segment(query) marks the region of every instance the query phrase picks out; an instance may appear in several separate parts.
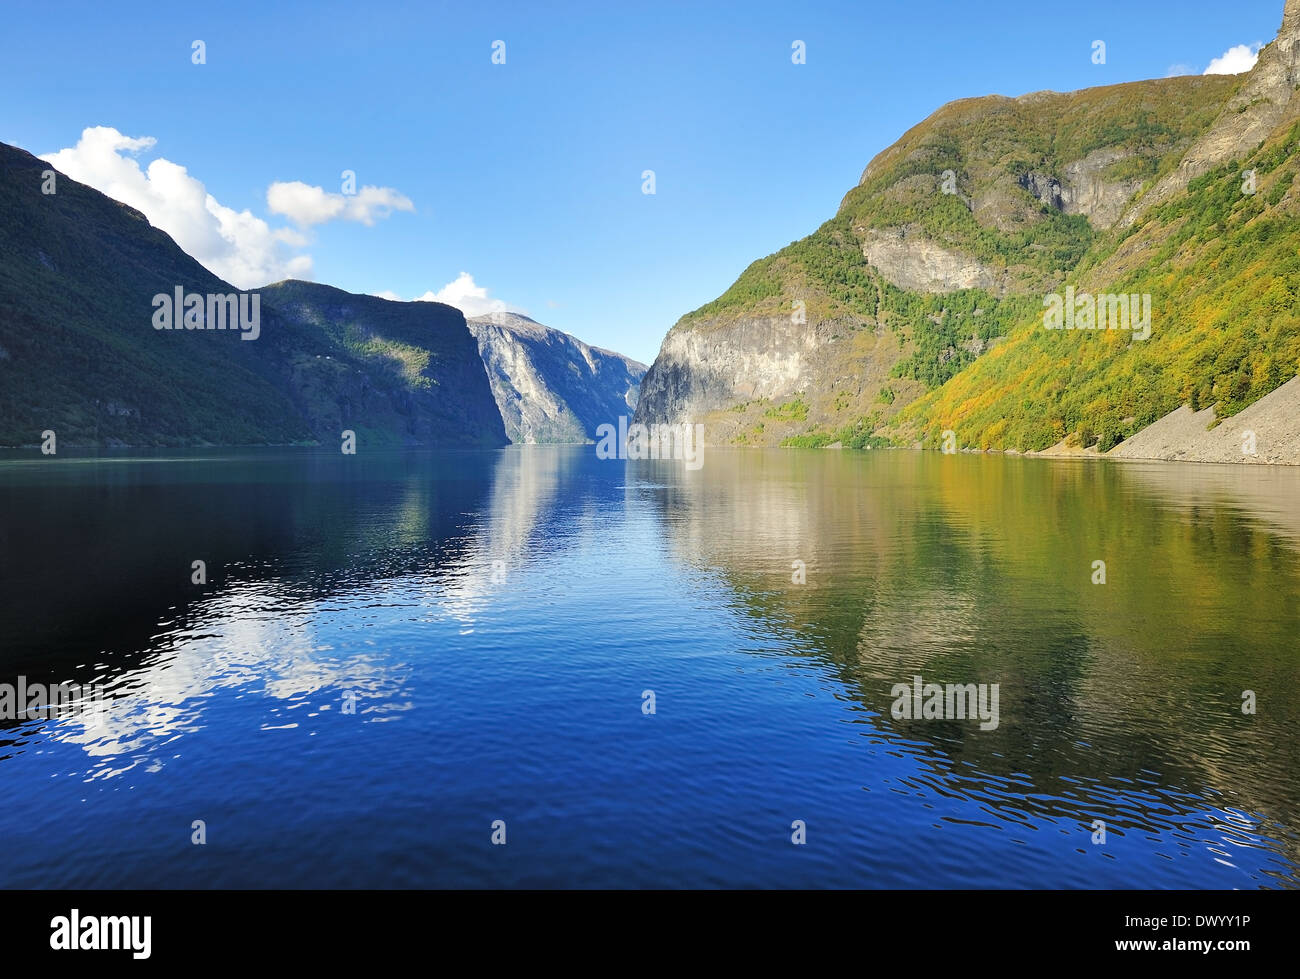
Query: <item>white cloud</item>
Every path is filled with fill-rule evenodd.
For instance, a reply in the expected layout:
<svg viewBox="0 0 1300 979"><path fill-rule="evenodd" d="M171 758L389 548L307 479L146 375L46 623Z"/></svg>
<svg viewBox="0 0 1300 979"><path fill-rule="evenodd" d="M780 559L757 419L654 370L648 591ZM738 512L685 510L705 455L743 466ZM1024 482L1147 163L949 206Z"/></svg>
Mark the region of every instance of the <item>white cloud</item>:
<svg viewBox="0 0 1300 979"><path fill-rule="evenodd" d="M1231 47L1221 55L1213 59L1203 73L1207 75L1214 74L1239 74L1250 70L1256 63L1262 43L1258 41L1252 45L1241 44Z"/></svg>
<svg viewBox="0 0 1300 979"><path fill-rule="evenodd" d="M186 168L160 157L152 161L144 171L133 157L155 146L153 137L131 138L110 127L85 128L76 146L41 157L63 173L141 211L153 225L169 234L183 250L224 280L245 289L286 278L309 278L312 270L312 256L291 252L308 244L303 234L288 228L275 229L247 210L238 211L220 204Z"/></svg>
<svg viewBox="0 0 1300 979"><path fill-rule="evenodd" d="M326 222L338 216L344 207L342 195L330 195L320 187L314 187L298 181L272 183L267 191L267 205L270 212L285 215L303 226Z"/></svg>
<svg viewBox="0 0 1300 979"><path fill-rule="evenodd" d="M391 301L402 301L401 296L389 290L385 290L371 295Z"/></svg>
<svg viewBox="0 0 1300 979"><path fill-rule="evenodd" d="M462 311L468 317L478 316L493 312L525 312L499 299L490 297L487 288L476 284L471 274L462 271L457 278L437 291L429 291L420 296L416 297L415 301L435 301L454 306Z"/></svg>
<svg viewBox="0 0 1300 979"><path fill-rule="evenodd" d="M301 226L311 226L339 218L372 226L376 220L388 217L394 211L414 211L414 202L391 187L363 186L357 194L329 193L322 188L297 181L272 183L267 192L268 209L273 213L286 216Z"/></svg>
<svg viewBox="0 0 1300 979"><path fill-rule="evenodd" d="M1178 63L1170 66L1166 72L1166 78L1196 74L1196 70L1193 66L1183 63Z"/></svg>

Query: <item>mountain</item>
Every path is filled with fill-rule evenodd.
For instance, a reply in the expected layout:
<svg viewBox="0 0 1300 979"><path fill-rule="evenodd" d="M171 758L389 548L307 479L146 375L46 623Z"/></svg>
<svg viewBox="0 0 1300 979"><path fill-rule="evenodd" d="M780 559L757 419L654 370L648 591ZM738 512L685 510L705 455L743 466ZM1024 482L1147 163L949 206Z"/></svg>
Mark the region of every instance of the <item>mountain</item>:
<svg viewBox="0 0 1300 979"><path fill-rule="evenodd" d="M594 439L597 426L606 423L616 424L620 415L630 415L636 406L639 386L647 367L616 353L592 347L571 336L516 313L497 312L469 319L469 329L476 339L506 431L512 442L535 443L579 442Z"/></svg>
<svg viewBox="0 0 1300 979"><path fill-rule="evenodd" d="M961 447L1037 451L1067 443L1104 452L1187 403L1194 412L1215 405L1217 420L1233 415L1280 387L1300 370L1296 170L1300 0L1288 0L1280 34L1244 76L1187 76L1062 93L966 99L944 106L872 160L833 218L808 237L752 264L720 298L683 317L670 331L643 382L637 421L702 421L713 444L824 445L938 444L949 430ZM1151 296L1152 336L1141 341L1132 330L1045 330L1044 305L1070 288L1079 294Z"/></svg>
<svg viewBox="0 0 1300 979"><path fill-rule="evenodd" d="M328 431L351 426L361 438L364 427L374 442L426 445L499 446L507 441L476 343L460 310L437 302L402 302L349 293L331 286L306 281L290 280L262 287L263 299L286 321L327 340L343 357L294 364L293 387L319 409L315 414L326 419Z"/></svg>
<svg viewBox="0 0 1300 979"><path fill-rule="evenodd" d="M174 329L155 329L163 310L154 297L231 295L239 291L208 271L135 210L59 173L50 188L47 163L16 147L0 144L0 445L38 445L44 430L55 430L59 445L339 444L342 429L355 430L359 446L419 444L469 446L501 445L507 441L475 343L459 311L437 303L398 304L304 283L278 283L242 300L248 313L259 312L255 330L185 329L178 309Z"/></svg>

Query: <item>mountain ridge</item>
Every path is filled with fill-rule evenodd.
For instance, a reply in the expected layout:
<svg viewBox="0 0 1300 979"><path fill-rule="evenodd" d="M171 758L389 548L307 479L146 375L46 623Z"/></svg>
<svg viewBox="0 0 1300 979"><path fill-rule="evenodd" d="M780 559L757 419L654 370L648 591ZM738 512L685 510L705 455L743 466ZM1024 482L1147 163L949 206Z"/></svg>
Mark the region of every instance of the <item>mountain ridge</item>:
<svg viewBox="0 0 1300 979"><path fill-rule="evenodd" d="M1296 296L1257 279L1260 262L1278 281L1294 270L1282 238L1295 210L1294 162L1282 152L1294 117L1300 0L1288 0L1279 37L1262 51L1255 69L1241 76L1182 76L1059 93L972 97L945 104L871 159L833 217L811 235L751 264L721 297L682 317L669 332L643 383L638 422L703 421L711 443L745 445L938 445L949 430L962 446L1040 451L1069 438L1112 447L1186 400L1213 400L1229 415L1280 386L1296 373L1300 350L1290 338ZM1161 326L1141 351L1107 337L1043 332L1044 302L1071 283L1101 291L1153 293ZM1187 179L1187 160L1201 158L1217 133L1248 141L1230 159ZM1259 192L1232 194L1251 165L1258 172ZM1276 123L1263 145L1254 144L1255 116Z"/></svg>
<svg viewBox="0 0 1300 979"><path fill-rule="evenodd" d="M327 284L291 279L241 291L204 268L137 210L59 173L51 195L41 191L49 164L22 149L0 144L0 445L33 446L51 429L62 446L333 444L349 429L363 446L432 445L486 447L517 441L586 441L599 425L632 411L645 366L613 351L597 348L518 313L489 314L470 323L456 307L429 301L403 302L349 292ZM178 298L175 330L158 331L152 321L154 295L170 297L177 288L183 296L256 296L261 321L248 344L227 332L185 328Z"/></svg>
<svg viewBox="0 0 1300 979"><path fill-rule="evenodd" d="M59 445L146 446L296 444L338 444L344 428L354 430L363 446L435 445L486 446L507 442L474 341L459 310L432 302L413 315L422 317L428 331L414 344L426 367L414 373L401 371L384 351L350 346L340 331L328 330L262 302L257 339L247 343L240 332L181 328L155 330L153 296L170 296L176 288L201 296L260 293L265 299L278 289L238 290L206 269L138 211L58 172L50 194L42 191L50 165L22 149L0 143L0 444L19 446L41 443L43 431L55 431Z"/></svg>
<svg viewBox="0 0 1300 979"><path fill-rule="evenodd" d="M593 347L571 335L542 324L522 314L500 311L470 318L467 325L476 339L508 437L515 443L583 442L595 439L597 426L616 423L619 415L633 412L646 366L623 355Z"/></svg>

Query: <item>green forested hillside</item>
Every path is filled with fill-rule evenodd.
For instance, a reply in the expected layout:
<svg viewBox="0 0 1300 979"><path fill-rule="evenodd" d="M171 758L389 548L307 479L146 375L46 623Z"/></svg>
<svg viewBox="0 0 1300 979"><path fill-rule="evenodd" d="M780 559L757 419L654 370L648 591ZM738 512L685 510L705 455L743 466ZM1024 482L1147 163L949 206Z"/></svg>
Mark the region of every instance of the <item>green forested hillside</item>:
<svg viewBox="0 0 1300 979"><path fill-rule="evenodd" d="M1073 281L1094 291L1151 294L1153 306L1152 338L1140 342L1123 333L1062 333L1043 330L1040 309L1017 325L1008 341L902 412L896 430L902 440L923 436L934 443L945 428L957 431L964 445L1040 450L1066 438L1105 450L1180 405L1216 406L1219 418L1235 414L1300 372L1300 201L1293 186L1300 163L1294 153L1300 129L1294 125L1251 154L1193 180L1186 193L1158 207L1130 227L1107 237L1088 253L1073 274ZM1243 193L1243 171L1255 171L1256 193Z"/></svg>
<svg viewBox="0 0 1300 979"><path fill-rule="evenodd" d="M881 277L861 253L866 231L909 225L928 238L1001 271L1010 270L1014 281L1037 290L1075 267L1091 245L1097 233L1085 215L1067 213L1039 199L1024 185L1027 174L1058 174L1096 150L1115 149L1124 157L1101 171L1106 180L1150 180L1174 166L1193 138L1209 123L1240 80L1231 76L1185 76L1064 93L1042 93L1021 100L994 96L962 100L942 107L876 158L842 202L838 214L810 236L750 265L720 298L682 317L682 328L705 328L743 314L787 311L791 295L810 293L809 315L873 317L881 303ZM944 171L954 172L956 194L940 191ZM885 308L908 305L906 300L896 297Z"/></svg>
<svg viewBox="0 0 1300 979"><path fill-rule="evenodd" d="M194 261L136 211L60 174L54 194L42 194L42 174L49 166L23 150L0 144L0 445L38 445L43 430L54 430L63 445L153 445L337 443L341 427L368 433L371 444L438 443L465 445L504 444L504 433L474 341L458 311L435 303L401 304L353 296L358 305L392 307L383 325L353 335L340 325L281 313L274 303L287 289L262 289L260 337L248 342L237 332L154 330L152 297L182 287L188 292L226 294L237 291ZM401 330L390 344L385 329Z"/></svg>
<svg viewBox="0 0 1300 979"><path fill-rule="evenodd" d="M696 416L737 444L825 445L934 444L950 429L963 447L1041 450L1060 442L1106 449L1180 405L1216 406L1219 419L1238 412L1293 377L1300 368L1296 295L1300 258L1295 181L1300 128L1280 124L1263 144L1246 140L1236 160L1218 161L1184 187L1188 154L1213 132L1215 151L1252 128L1244 124L1262 103L1280 113L1297 79L1290 63L1297 39L1288 36L1264 50L1264 75L1178 77L1065 93L967 99L945 105L874 159L831 219L809 236L751 265L721 297L681 318L644 381L638 418ZM1044 298L1068 286L1087 292L1150 294L1154 335L1139 342L1126 333L1043 330ZM752 381L757 355L765 353L772 380ZM793 398L806 408L798 416L774 410ZM753 337L780 339L766 351L752 350ZM1158 203L1142 208L1143 196L1160 184ZM790 319L794 307L802 307L808 324ZM691 361L697 349L708 349L708 363Z"/></svg>

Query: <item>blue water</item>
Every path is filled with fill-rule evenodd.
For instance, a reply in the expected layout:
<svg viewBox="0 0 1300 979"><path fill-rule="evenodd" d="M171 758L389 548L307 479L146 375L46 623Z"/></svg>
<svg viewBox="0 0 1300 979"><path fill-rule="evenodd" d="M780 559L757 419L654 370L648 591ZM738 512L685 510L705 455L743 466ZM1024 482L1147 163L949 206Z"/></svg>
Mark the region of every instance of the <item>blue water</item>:
<svg viewBox="0 0 1300 979"><path fill-rule="evenodd" d="M1300 653L1300 474L1283 470L1089 463L895 452L714 450L698 472L670 462L607 462L582 446L358 455L280 450L0 461L0 680L101 682L112 700L100 726L75 717L5 721L0 729L1 883L9 887L1296 887L1300 880ZM1001 724L990 732L963 720L896 720L889 690L919 672L936 681L1001 683ZM1091 584L1091 561L1107 560L1108 584ZM193 560L207 561L208 584L191 584ZM1245 688L1257 693L1258 714L1240 713ZM1093 843L1093 819L1106 820L1106 843ZM806 563L807 583L791 582L793 561ZM493 845L493 821L504 820L506 845ZM792 843L794 820L805 822L806 844Z"/></svg>

